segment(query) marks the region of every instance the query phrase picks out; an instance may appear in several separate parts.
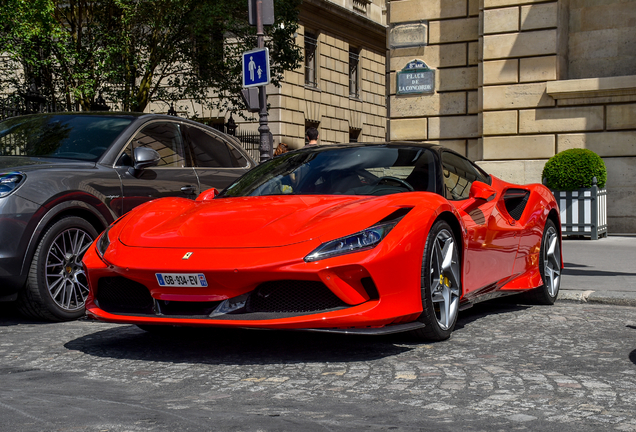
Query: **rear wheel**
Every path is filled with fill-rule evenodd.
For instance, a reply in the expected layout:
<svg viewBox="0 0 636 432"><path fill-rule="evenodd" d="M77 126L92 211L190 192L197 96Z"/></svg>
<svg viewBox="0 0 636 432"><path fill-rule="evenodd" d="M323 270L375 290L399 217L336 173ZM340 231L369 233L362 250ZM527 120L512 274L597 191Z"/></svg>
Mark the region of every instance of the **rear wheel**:
<svg viewBox="0 0 636 432"><path fill-rule="evenodd" d="M417 338L438 341L444 340L449 338L456 324L459 308L459 304L461 293L461 281L458 245L449 224L444 221L438 221L432 227L427 239L423 259L421 282L421 290L423 311L418 320L424 323L425 327L412 332Z"/></svg>
<svg viewBox="0 0 636 432"><path fill-rule="evenodd" d="M18 307L21 312L29 317L54 321L62 321L76 319L84 315L85 300L88 294L88 282L81 263L84 254L98 234L94 227L84 219L74 216L68 216L57 221L49 227L39 242L31 264L26 286L18 295Z"/></svg>
<svg viewBox="0 0 636 432"><path fill-rule="evenodd" d="M549 305L553 305L558 295L561 281L561 256L559 236L557 228L552 220L548 220L545 225L540 250L539 268L543 283L543 285L529 293L529 299L538 304Z"/></svg>

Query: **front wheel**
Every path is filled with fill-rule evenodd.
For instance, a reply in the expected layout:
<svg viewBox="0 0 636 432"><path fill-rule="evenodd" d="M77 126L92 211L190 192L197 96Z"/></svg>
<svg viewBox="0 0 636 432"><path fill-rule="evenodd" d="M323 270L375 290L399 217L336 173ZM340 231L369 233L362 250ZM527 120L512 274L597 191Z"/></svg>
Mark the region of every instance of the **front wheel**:
<svg viewBox="0 0 636 432"><path fill-rule="evenodd" d="M88 294L88 282L82 266L82 259L86 251L98 234L94 227L84 219L74 216L68 216L60 219L50 226L40 240L32 261L26 285L18 295L18 308L24 315L34 318L52 321L63 321L76 319L84 315L85 309L85 300Z"/></svg>
<svg viewBox="0 0 636 432"><path fill-rule="evenodd" d="M455 326L458 316L461 291L461 280L458 244L448 223L444 221L437 221L431 229L427 238L423 259L421 279L421 290L423 311L418 320L426 324L424 328L413 331L414 336L420 339L439 341L449 338Z"/></svg>

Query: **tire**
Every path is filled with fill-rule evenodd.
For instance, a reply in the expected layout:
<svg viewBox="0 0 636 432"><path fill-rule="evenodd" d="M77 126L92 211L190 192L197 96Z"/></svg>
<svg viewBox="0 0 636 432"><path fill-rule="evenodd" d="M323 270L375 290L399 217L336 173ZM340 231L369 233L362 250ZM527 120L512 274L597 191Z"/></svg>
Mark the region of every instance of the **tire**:
<svg viewBox="0 0 636 432"><path fill-rule="evenodd" d="M423 256L421 280L421 291L423 312L417 320L425 324L424 328L412 331L412 335L419 339L434 341L440 341L448 339L454 329L458 316L461 291L461 268L457 243L450 225L446 222L440 220L434 224L428 235Z"/></svg>
<svg viewBox="0 0 636 432"><path fill-rule="evenodd" d="M553 221L548 219L544 228L540 250L539 268L543 284L541 287L535 289L528 293L528 299L536 304L547 305L553 305L557 298L561 281L561 261L560 240L558 231Z"/></svg>
<svg viewBox="0 0 636 432"><path fill-rule="evenodd" d="M40 239L31 263L26 285L19 293L17 304L21 313L31 318L42 319L50 321L65 321L72 320L82 317L85 312L85 300L88 294L88 283L81 262L86 251L98 234L94 227L84 219L74 216L67 216L58 220L51 225Z"/></svg>

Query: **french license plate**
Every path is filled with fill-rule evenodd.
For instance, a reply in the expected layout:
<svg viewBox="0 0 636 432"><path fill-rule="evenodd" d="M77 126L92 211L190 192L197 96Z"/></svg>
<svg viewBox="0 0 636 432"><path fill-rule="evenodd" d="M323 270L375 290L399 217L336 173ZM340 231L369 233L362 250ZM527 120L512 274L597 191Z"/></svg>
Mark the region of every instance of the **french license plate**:
<svg viewBox="0 0 636 432"><path fill-rule="evenodd" d="M191 287L207 287L208 285L207 281L204 274L190 274L168 273L155 273L159 286Z"/></svg>

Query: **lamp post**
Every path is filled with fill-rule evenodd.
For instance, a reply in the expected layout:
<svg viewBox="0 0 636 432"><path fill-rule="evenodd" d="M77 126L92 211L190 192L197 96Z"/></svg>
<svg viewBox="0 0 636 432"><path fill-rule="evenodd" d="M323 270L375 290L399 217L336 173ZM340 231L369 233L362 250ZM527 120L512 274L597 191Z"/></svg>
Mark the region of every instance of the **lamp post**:
<svg viewBox="0 0 636 432"><path fill-rule="evenodd" d="M259 106L260 104L259 118L260 146L259 145L260 157L260 162L264 162L272 158L272 146L270 140L270 129L268 125L266 86L261 86L259 89ZM257 48L264 48L265 44L264 37L263 10L263 0L256 0L256 6Z"/></svg>
<svg viewBox="0 0 636 432"><path fill-rule="evenodd" d="M238 127L232 116L232 114L230 114L230 116L225 126L228 134L234 136L237 128Z"/></svg>

